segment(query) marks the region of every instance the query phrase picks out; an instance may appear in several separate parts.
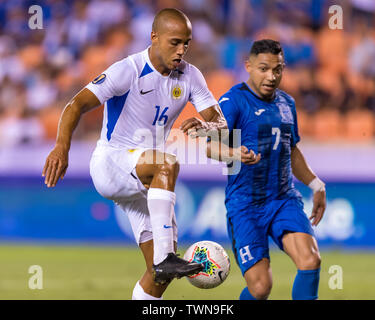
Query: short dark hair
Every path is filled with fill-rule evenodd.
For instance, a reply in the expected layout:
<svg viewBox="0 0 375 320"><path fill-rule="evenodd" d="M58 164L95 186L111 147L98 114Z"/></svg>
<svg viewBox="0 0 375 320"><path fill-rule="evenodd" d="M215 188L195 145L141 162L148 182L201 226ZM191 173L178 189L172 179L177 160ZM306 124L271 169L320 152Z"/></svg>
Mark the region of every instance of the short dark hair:
<svg viewBox="0 0 375 320"><path fill-rule="evenodd" d="M152 26L152 31L156 32L157 31L159 30L161 24L165 22L165 20L172 18L185 22L190 20L188 18L181 10L174 8L164 8L158 12L154 18L154 20Z"/></svg>
<svg viewBox="0 0 375 320"><path fill-rule="evenodd" d="M276 55L280 54L280 53L284 56L283 50L280 43L277 41L269 39L263 39L261 40L255 41L252 46L250 51L250 55L257 55L261 53L270 53Z"/></svg>

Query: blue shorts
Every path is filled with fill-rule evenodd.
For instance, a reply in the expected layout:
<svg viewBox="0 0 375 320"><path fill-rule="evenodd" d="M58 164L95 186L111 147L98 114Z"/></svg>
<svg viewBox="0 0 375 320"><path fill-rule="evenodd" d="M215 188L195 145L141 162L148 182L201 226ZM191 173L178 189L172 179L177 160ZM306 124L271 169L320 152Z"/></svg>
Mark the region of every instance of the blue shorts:
<svg viewBox="0 0 375 320"><path fill-rule="evenodd" d="M285 233L290 232L300 232L309 234L315 236L310 222L303 210L303 202L297 198L289 198L287 199L270 201L268 204L262 207L256 207L252 206L247 203L229 202L226 204L227 208L227 230L232 243L232 248L238 264L243 274L256 263L264 258L270 259L269 252L269 243L268 238L270 235L281 250L283 250L282 239Z"/></svg>

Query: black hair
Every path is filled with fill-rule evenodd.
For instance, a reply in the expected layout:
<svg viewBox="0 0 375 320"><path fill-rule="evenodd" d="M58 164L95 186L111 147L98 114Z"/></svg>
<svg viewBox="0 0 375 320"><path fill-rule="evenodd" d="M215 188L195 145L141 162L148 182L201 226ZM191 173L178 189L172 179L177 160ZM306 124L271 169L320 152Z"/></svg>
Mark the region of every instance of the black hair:
<svg viewBox="0 0 375 320"><path fill-rule="evenodd" d="M165 21L168 18L172 18L170 17L177 19L181 21L189 21L188 17L181 11L175 8L164 8L158 12L154 18L154 20L152 26L152 31L157 31L159 28L161 23Z"/></svg>
<svg viewBox="0 0 375 320"><path fill-rule="evenodd" d="M269 39L264 39L256 41L255 41L252 46L250 51L250 55L257 55L261 53L270 53L276 55L280 54L281 53L283 57L284 55L283 50L280 43L277 41Z"/></svg>

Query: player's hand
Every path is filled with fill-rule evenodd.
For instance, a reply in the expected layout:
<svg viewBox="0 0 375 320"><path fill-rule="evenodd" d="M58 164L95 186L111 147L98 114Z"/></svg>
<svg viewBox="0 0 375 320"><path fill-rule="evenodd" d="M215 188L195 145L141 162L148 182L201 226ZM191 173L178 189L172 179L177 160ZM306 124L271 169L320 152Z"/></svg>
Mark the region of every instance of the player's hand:
<svg viewBox="0 0 375 320"><path fill-rule="evenodd" d="M185 135L186 134L193 138L207 136L207 128L208 130L207 124L203 121L195 117L194 117L183 121L180 127L180 131L181 129Z"/></svg>
<svg viewBox="0 0 375 320"><path fill-rule="evenodd" d="M324 191L316 191L313 196L313 206L312 213L309 219L312 221L312 226L317 226L321 220L323 216L324 212L326 208L326 192Z"/></svg>
<svg viewBox="0 0 375 320"><path fill-rule="evenodd" d="M45 177L45 184L49 187L53 187L56 185L59 178L63 179L65 175L68 165L68 150L56 145L52 151L51 151L46 160L45 165L43 169L42 176Z"/></svg>
<svg viewBox="0 0 375 320"><path fill-rule="evenodd" d="M242 146L236 150L238 159L243 163L249 165L253 165L257 163L261 160L261 153L255 154L253 150L251 150L249 151L246 146Z"/></svg>

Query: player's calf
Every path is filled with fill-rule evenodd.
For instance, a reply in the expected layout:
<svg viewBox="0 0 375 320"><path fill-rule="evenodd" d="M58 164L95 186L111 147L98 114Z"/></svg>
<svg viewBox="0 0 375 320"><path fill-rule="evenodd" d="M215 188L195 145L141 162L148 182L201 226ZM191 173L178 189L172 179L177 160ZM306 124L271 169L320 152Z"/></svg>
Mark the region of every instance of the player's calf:
<svg viewBox="0 0 375 320"><path fill-rule="evenodd" d="M150 240L139 244L141 250L144 256L146 264L146 271L141 279L140 279L139 283L143 289L145 293L152 296L157 298L161 298L164 292L167 288L170 282L170 281L164 284L156 283L153 278L153 240ZM178 250L177 249L177 242L174 242L174 251Z"/></svg>

